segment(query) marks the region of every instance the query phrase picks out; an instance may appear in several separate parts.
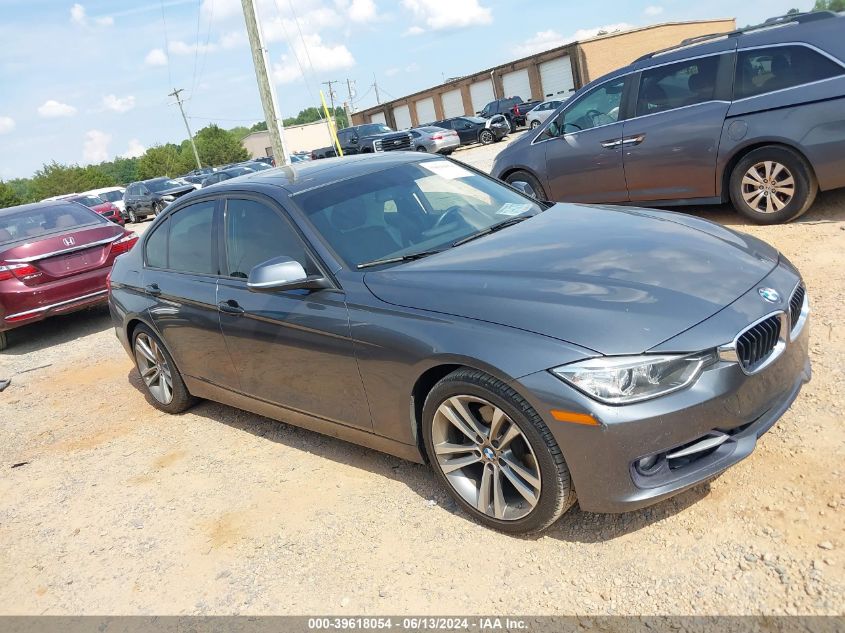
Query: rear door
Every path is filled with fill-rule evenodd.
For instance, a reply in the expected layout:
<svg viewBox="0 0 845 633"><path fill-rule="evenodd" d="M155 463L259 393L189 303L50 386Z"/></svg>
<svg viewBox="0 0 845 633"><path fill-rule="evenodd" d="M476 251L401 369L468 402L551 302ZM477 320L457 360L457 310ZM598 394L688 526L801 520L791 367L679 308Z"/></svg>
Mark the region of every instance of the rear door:
<svg viewBox="0 0 845 633"><path fill-rule="evenodd" d="M477 141L478 132L474 124L467 120L462 118L452 119L450 123L452 129L458 133L461 143L464 144L471 143Z"/></svg>
<svg viewBox="0 0 845 633"><path fill-rule="evenodd" d="M625 202L628 198L623 165L623 157L621 145L623 126L620 116L626 79L622 77L617 77L595 87L565 108L535 141L545 147L547 185L551 199L557 201L588 202Z"/></svg>
<svg viewBox="0 0 845 633"><path fill-rule="evenodd" d="M631 201L646 201L714 197L716 193L716 162L723 123L728 110L734 58L733 54L722 54L691 59L643 70L639 79L633 116L624 122L622 143L625 176Z"/></svg>
<svg viewBox="0 0 845 633"><path fill-rule="evenodd" d="M370 429L371 421L352 341L345 295L340 289L253 292L246 287L247 278L253 267L272 258L286 256L299 262L309 274L321 273L315 258L283 211L274 203L264 198L233 197L226 200L224 227L224 273L220 280L217 297L220 324L240 380L242 392L250 396L316 417L346 425Z"/></svg>
<svg viewBox="0 0 845 633"><path fill-rule="evenodd" d="M179 209L157 224L144 243L144 264L142 288L156 302L148 312L182 374L236 391L239 385L220 330L216 297L219 271L216 232L218 205L216 199L207 199Z"/></svg>
<svg viewBox="0 0 845 633"><path fill-rule="evenodd" d="M136 199L136 210L140 211L141 214L152 214L152 193L146 185L142 184L138 184L137 187L138 195Z"/></svg>

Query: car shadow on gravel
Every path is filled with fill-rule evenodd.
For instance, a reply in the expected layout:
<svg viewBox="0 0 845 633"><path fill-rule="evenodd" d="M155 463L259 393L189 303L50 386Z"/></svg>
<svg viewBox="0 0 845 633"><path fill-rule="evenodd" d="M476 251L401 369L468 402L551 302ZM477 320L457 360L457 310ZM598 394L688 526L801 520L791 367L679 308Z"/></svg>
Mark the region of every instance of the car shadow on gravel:
<svg viewBox="0 0 845 633"><path fill-rule="evenodd" d="M414 463L332 437L211 401L202 401L187 412L215 423L223 424L282 445L400 482L423 499L423 503L440 508L470 523L476 524L457 504L440 485L428 466ZM642 510L620 514L598 514L582 511L577 505L571 509L555 524L540 534L513 537L525 540L534 540L550 537L569 542L592 543L609 541L642 529L678 514L707 496L710 490L709 482L705 482L674 497ZM133 370L127 375L131 385L149 399L137 371Z"/></svg>
<svg viewBox="0 0 845 633"><path fill-rule="evenodd" d="M112 327L109 311L106 304L63 315L55 316L42 321L8 331L8 346L0 355L20 356L39 351L69 342L79 338L107 330Z"/></svg>

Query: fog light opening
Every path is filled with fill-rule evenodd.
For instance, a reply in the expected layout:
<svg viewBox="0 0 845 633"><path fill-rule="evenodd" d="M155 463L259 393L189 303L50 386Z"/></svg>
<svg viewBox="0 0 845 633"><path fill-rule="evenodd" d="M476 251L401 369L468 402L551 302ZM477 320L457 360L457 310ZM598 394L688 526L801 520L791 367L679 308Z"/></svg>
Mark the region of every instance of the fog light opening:
<svg viewBox="0 0 845 633"><path fill-rule="evenodd" d="M655 454L649 456L643 457L636 461L635 465L636 471L643 475L652 475L660 469L660 460L661 454Z"/></svg>

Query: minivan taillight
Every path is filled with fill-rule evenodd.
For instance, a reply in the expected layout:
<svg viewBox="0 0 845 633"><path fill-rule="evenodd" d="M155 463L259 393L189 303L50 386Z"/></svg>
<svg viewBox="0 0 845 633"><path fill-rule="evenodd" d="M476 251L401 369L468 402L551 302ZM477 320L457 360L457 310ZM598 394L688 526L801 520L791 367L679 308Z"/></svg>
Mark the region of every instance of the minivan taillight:
<svg viewBox="0 0 845 633"><path fill-rule="evenodd" d="M112 243L111 248L111 252L114 256L128 252L134 246L138 239L137 234L129 233Z"/></svg>
<svg viewBox="0 0 845 633"><path fill-rule="evenodd" d="M0 262L0 282L14 278L24 281L33 279L41 276L42 272L30 264L20 263L14 263Z"/></svg>

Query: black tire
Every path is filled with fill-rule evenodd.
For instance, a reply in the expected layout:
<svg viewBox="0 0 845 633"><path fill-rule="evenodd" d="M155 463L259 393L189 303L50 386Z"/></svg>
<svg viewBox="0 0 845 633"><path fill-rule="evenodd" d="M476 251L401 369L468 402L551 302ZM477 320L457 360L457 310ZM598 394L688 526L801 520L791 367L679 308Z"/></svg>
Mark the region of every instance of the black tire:
<svg viewBox="0 0 845 633"><path fill-rule="evenodd" d="M129 222L134 224L138 222L140 220L139 219L134 210L134 209L131 208L127 210L128 220Z"/></svg>
<svg viewBox="0 0 845 633"><path fill-rule="evenodd" d="M561 515L573 505L576 498L569 471L560 449L548 428L536 411L513 389L499 380L481 371L470 369L460 369L450 374L437 383L428 394L423 409L423 436L427 455L437 478L459 505L477 521L496 530L513 534L525 534L543 530L559 519ZM477 509L456 492L439 465L434 449L432 432L434 416L442 403L452 396L465 395L480 398L502 410L518 428L536 456L538 471L540 475L540 492L535 506L523 517L512 520L498 519Z"/></svg>
<svg viewBox="0 0 845 633"><path fill-rule="evenodd" d="M1 333L0 331L0 351L1 351L5 350L8 346L8 337L6 332L2 331Z"/></svg>
<svg viewBox="0 0 845 633"><path fill-rule="evenodd" d="M531 174L525 171L518 170L508 175L505 179L506 182L510 184L516 182L526 182L536 194L534 197L540 200L546 200L548 199L545 191L540 182Z"/></svg>
<svg viewBox="0 0 845 633"><path fill-rule="evenodd" d="M172 400L168 403L163 403L154 396L145 382L141 380L147 400L156 408L167 413L176 414L183 412L195 404L198 400L189 393L178 369L171 356L159 337L146 325L140 324L135 329L132 336L132 345L133 353L136 348L139 336L144 335L156 342L170 369L172 382ZM141 369L136 358L136 369L141 373Z"/></svg>
<svg viewBox="0 0 845 633"><path fill-rule="evenodd" d="M487 129L482 129L479 134L479 142L483 145L488 145L494 142L495 139L493 133Z"/></svg>
<svg viewBox="0 0 845 633"><path fill-rule="evenodd" d="M158 216L161 212L163 210L164 206L161 202L154 202L152 206L153 215Z"/></svg>
<svg viewBox="0 0 845 633"><path fill-rule="evenodd" d="M417 152L422 152L427 153L427 149L423 146L418 146L416 149Z"/></svg>
<svg viewBox="0 0 845 633"><path fill-rule="evenodd" d="M804 214L810 207L814 201L818 191L818 185L811 167L803 157L791 149L780 146L765 146L750 152L737 163L730 175L729 189L731 201L735 210L756 224L768 225L789 222ZM744 197L744 177L756 166L768 162L778 163L786 169L780 173L791 176L794 183L793 194L783 209L767 212L749 204ZM776 192L771 191L772 200L784 202ZM768 204L766 193L757 204L763 205ZM767 181L760 184L760 191L771 184ZM782 174L778 181L782 182L785 178Z"/></svg>

